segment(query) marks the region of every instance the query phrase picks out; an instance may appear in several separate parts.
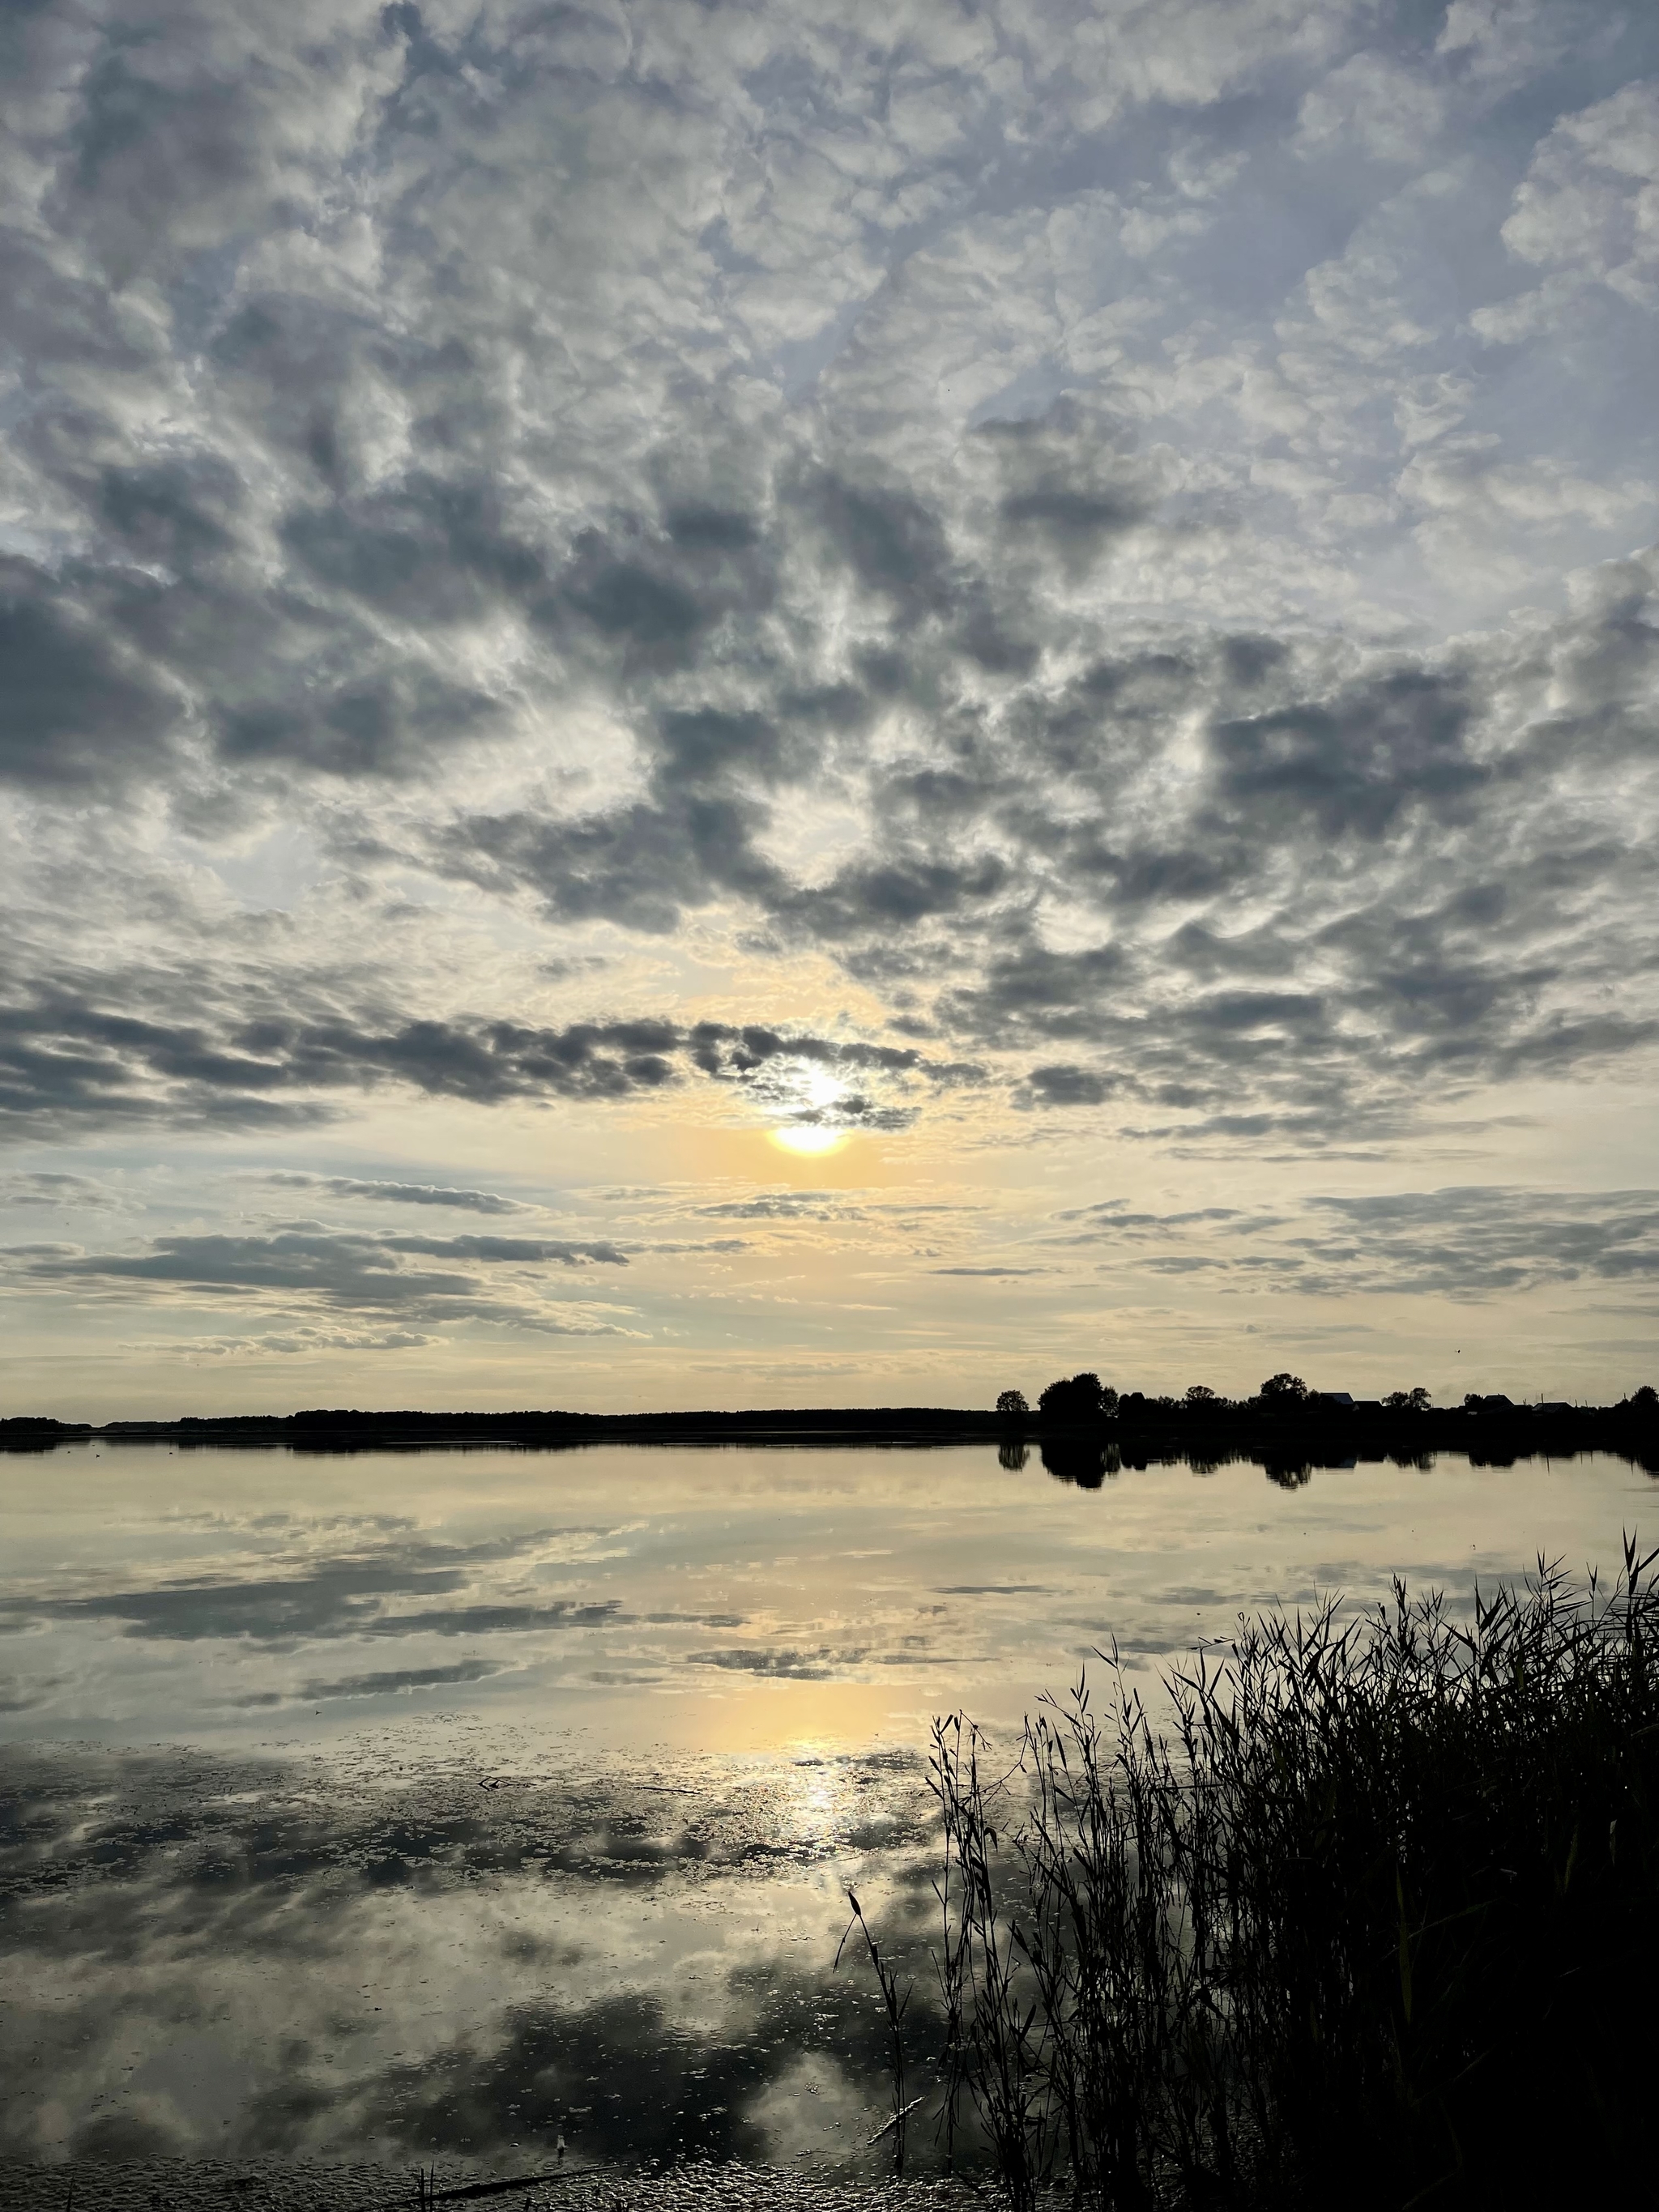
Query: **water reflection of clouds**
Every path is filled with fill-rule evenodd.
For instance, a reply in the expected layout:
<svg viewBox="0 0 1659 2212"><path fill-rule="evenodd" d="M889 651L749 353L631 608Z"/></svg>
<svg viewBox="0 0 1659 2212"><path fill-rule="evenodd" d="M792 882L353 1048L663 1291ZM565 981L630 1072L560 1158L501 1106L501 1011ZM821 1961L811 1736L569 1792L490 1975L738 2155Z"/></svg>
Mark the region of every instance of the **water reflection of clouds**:
<svg viewBox="0 0 1659 2212"><path fill-rule="evenodd" d="M524 2157L561 2125L583 2149L827 2156L881 2097L880 2022L865 1982L829 1973L851 1879L888 1940L912 1941L924 2001L930 1808L920 1760L930 1714L958 1707L1001 1726L1110 1647L1142 1678L1249 1610L1335 1589L1379 1595L1396 1570L1466 1598L1474 1581L1551 1554L1608 1559L1650 1490L1622 1466L1326 1469L1291 1492L1254 1467L1120 1468L1088 1492L981 1451L387 1455L349 1460L109 1450L27 1462L0 1504L9 1796L0 1812L0 1973L18 2000L0 2021L0 2156L207 2149L234 2154ZM69 1736L196 1745L179 1754L51 1748Z"/></svg>
<svg viewBox="0 0 1659 2212"><path fill-rule="evenodd" d="M1105 1647L1144 1667L1232 1627L1237 1611L1334 1588L1379 1595L1395 1570L1466 1593L1474 1573L1525 1567L1540 1545L1576 1559L1613 1555L1632 1479L1594 1462L1565 1484L1546 1470L1329 1470L1295 1493L1278 1490L1249 1463L1194 1476L1184 1468L1106 1470L1096 1492L1052 1481L1038 1463L1007 1468L989 1452L649 1452L392 1454L343 1459L69 1451L19 1471L7 1501L0 1620L11 1662L0 1692L0 1734L212 1738L277 1725L316 1735L398 1714L589 1729L612 1743L774 1748L804 1737L920 1739L932 1710L963 1703L992 1721L1012 1717L1051 1680Z"/></svg>
<svg viewBox="0 0 1659 2212"><path fill-rule="evenodd" d="M828 1975L841 1911L836 1856L864 1872L872 1849L900 1862L923 1842L926 1804L916 1761L905 1758L623 1771L568 1785L510 1778L486 1794L471 1776L390 1790L370 1774L319 1792L319 1770L131 1753L124 1758L23 1753L0 1844L6 1876L0 1942L10 1987L39 1993L0 2025L0 2056L11 2089L0 2116L0 2156L138 2156L191 2150L241 2156L515 2154L562 2130L587 2152L787 2155L828 2128L825 2107L801 2112L805 2068L840 2110L862 2111L879 2093L878 2027L861 1985Z"/></svg>

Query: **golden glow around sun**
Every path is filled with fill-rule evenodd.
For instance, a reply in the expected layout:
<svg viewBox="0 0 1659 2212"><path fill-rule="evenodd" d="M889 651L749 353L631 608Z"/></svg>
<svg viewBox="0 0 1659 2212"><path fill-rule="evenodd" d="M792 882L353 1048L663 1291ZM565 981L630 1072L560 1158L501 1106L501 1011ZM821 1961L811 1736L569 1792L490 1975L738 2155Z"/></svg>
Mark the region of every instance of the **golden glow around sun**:
<svg viewBox="0 0 1659 2212"><path fill-rule="evenodd" d="M780 1127L769 1132L770 1140L782 1149L802 1155L823 1155L839 1150L848 1141L848 1133L844 1130L809 1124Z"/></svg>

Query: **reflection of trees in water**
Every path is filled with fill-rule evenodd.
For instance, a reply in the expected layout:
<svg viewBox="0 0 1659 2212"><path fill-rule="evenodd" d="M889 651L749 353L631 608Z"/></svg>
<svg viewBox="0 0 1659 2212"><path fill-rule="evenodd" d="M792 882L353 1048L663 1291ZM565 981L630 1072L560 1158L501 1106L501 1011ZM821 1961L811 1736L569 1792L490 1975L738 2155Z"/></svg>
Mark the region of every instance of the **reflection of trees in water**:
<svg viewBox="0 0 1659 2212"><path fill-rule="evenodd" d="M1307 1486L1311 1478L1312 1468L1307 1460L1271 1456L1264 1461L1264 1468L1269 1480L1285 1490L1295 1490Z"/></svg>
<svg viewBox="0 0 1659 2212"><path fill-rule="evenodd" d="M1003 1469L1012 1472L1020 1472L1027 1466L1030 1455L1028 1448L1024 1442L1014 1439L1006 1439L1000 1445L998 1454L999 1463Z"/></svg>
<svg viewBox="0 0 1659 2212"><path fill-rule="evenodd" d="M1041 1459L1045 1468L1054 1479L1086 1489L1098 1489L1108 1476L1116 1477L1123 1463L1116 1445L1073 1440L1044 1440L1041 1445Z"/></svg>

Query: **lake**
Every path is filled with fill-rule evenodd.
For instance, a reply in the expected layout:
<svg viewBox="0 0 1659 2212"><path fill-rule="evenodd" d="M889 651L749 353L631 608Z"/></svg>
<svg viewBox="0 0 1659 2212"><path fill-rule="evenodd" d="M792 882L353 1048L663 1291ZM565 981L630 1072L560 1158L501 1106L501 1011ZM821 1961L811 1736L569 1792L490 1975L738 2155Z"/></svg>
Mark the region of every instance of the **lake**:
<svg viewBox="0 0 1659 2212"><path fill-rule="evenodd" d="M1088 1489L994 1449L644 1448L300 1455L92 1443L0 1459L0 2158L194 2155L536 2164L562 2134L583 2155L731 2156L870 2172L884 2092L874 1989L856 1968L830 1974L848 1885L926 1977L932 1813L923 1763L931 1717L960 1708L1011 1739L1023 1712L1110 1647L1153 1697L1160 1669L1249 1610L1384 1596L1395 1573L1468 1607L1473 1591L1548 1558L1614 1567L1623 1531L1659 1527L1653 1477L1607 1456L1484 1468L1449 1455L1425 1467L1364 1463L1273 1480L1258 1463L1126 1467Z"/></svg>

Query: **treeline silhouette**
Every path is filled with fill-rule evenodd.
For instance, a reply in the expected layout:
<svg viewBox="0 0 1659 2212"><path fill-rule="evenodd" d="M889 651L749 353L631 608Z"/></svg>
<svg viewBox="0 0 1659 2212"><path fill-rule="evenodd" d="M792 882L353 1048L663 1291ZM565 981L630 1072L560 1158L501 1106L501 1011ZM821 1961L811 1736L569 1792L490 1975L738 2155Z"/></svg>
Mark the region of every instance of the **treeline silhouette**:
<svg viewBox="0 0 1659 2212"><path fill-rule="evenodd" d="M1018 1389L1004 1389L992 1411L932 1407L704 1410L606 1415L561 1410L494 1413L311 1409L288 1415L194 1417L88 1424L40 1417L0 1418L0 1449L36 1452L84 1440L331 1451L479 1445L558 1449L601 1443L918 1447L994 1441L1011 1467L1034 1442L1052 1473L1092 1487L1119 1466L1175 1456L1218 1464L1229 1456L1261 1459L1275 1479L1294 1484L1316 1468L1382 1456L1412 1463L1437 1450L1458 1450L1480 1463L1500 1465L1537 1455L1610 1450L1659 1474L1659 1398L1645 1385L1610 1407L1516 1403L1500 1395L1469 1395L1459 1407L1436 1407L1423 1388L1397 1390L1373 1401L1316 1391L1287 1371L1268 1377L1252 1397L1233 1401L1201 1384L1177 1397L1118 1391L1089 1370L1050 1382L1032 1408Z"/></svg>
<svg viewBox="0 0 1659 2212"><path fill-rule="evenodd" d="M1180 1397L1119 1391L1086 1370L1049 1383L1032 1409L1019 1389L1004 1389L996 1401L1005 1465L1022 1465L1029 1440L1038 1443L1044 1466L1058 1478L1092 1488L1124 1465L1143 1467L1157 1457L1182 1457L1217 1465L1230 1456L1261 1460L1273 1480L1297 1487L1318 1467L1350 1465L1361 1457L1419 1464L1437 1450L1461 1451L1477 1464L1505 1466L1524 1457L1606 1449L1659 1474L1659 1393L1644 1384L1611 1407L1584 1407L1564 1401L1516 1402L1502 1394L1468 1393L1459 1407L1437 1408L1423 1386L1398 1389L1373 1401L1311 1389L1301 1377L1284 1370L1267 1377L1254 1395L1234 1401L1205 1385L1193 1385Z"/></svg>

